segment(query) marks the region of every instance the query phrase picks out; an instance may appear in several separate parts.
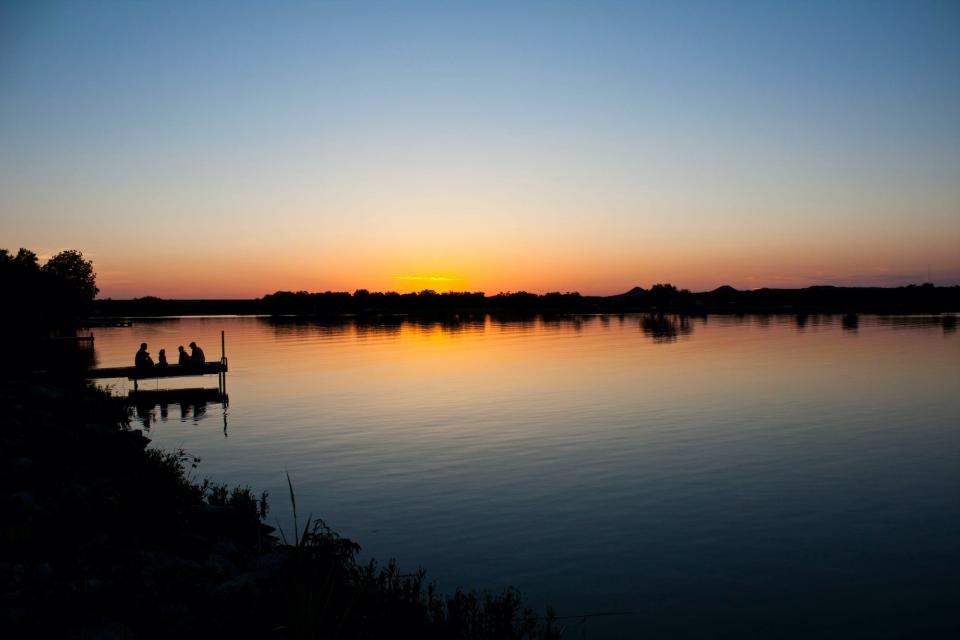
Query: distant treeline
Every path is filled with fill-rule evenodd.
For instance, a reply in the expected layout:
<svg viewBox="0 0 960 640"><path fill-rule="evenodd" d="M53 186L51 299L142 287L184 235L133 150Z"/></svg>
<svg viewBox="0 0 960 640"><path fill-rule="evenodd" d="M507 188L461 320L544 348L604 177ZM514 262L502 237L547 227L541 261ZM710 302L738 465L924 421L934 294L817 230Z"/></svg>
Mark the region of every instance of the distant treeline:
<svg viewBox="0 0 960 640"><path fill-rule="evenodd" d="M362 289L352 292L300 292L279 291L254 300L168 300L152 297L129 300L100 300L95 303L95 313L106 317L129 316L244 314L318 316L331 315L386 315L390 314L439 315L486 313L526 315L533 314L654 312L705 313L857 313L931 313L960 311L960 286L938 287L928 284L893 288L816 286L800 289L762 289L742 291L725 285L712 291L695 293L667 284L657 284L648 289L637 287L623 294L611 296L585 296L578 293L545 293L512 292L487 295L481 292L436 292L428 289L417 293L373 292Z"/></svg>

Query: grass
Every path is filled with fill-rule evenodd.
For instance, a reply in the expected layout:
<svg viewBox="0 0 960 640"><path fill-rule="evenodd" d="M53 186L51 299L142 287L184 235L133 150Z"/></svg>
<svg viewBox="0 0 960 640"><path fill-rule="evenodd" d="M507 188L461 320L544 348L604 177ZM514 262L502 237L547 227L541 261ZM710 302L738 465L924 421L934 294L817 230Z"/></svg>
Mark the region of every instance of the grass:
<svg viewBox="0 0 960 640"><path fill-rule="evenodd" d="M309 515L301 528L293 484L287 472L287 481L294 522L293 538L289 539L283 529L279 528L281 539L288 551L290 563L284 581L289 623L285 628L291 638L369 638L392 637L402 628L403 633L425 638L490 639L547 639L560 637L552 611L541 617L524 605L525 599L517 590L508 588L498 594L460 590L450 595L441 594L426 578L426 572L420 569L413 573L405 573L392 561L381 567L375 560L360 565L355 558L361 547L330 530L326 523Z"/></svg>

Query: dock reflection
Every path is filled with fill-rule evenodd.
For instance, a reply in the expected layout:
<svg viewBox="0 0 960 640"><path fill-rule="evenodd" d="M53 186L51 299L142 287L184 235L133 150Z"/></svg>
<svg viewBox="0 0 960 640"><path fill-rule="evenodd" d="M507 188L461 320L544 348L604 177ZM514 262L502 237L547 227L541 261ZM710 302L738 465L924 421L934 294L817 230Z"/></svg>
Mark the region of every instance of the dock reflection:
<svg viewBox="0 0 960 640"><path fill-rule="evenodd" d="M223 429L224 437L227 437L229 396L216 388L193 388L189 389L174 389L129 391L128 398L138 419L147 431L158 422L165 423L169 420L171 404L179 411L179 422L185 422L192 420L195 424L208 417L208 407L217 403L222 407Z"/></svg>

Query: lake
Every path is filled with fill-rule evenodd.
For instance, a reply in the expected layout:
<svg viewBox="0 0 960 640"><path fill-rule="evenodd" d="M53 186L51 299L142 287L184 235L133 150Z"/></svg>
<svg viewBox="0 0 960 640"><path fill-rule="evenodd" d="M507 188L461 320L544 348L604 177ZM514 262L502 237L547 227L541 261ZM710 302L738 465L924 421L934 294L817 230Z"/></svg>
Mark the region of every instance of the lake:
<svg viewBox="0 0 960 640"><path fill-rule="evenodd" d="M270 492L270 523L291 527L285 472L290 473L301 515L309 511L363 546L363 556L397 560L405 570L423 566L441 589L518 587L536 608L550 602L560 615L617 614L564 620L573 637L856 637L941 636L960 630L960 344L955 324L936 317L860 316L858 323L835 316L716 316L689 318L625 315L501 321L490 317L446 323L397 319L384 323L229 317L138 320L132 327L95 329L98 366L131 365L140 341L176 360L176 347L196 339L211 360L220 357L220 330L226 331L229 407L216 404L141 408L136 421L159 448L182 447L201 458L197 476ZM161 381L164 386L198 386L200 378Z"/></svg>

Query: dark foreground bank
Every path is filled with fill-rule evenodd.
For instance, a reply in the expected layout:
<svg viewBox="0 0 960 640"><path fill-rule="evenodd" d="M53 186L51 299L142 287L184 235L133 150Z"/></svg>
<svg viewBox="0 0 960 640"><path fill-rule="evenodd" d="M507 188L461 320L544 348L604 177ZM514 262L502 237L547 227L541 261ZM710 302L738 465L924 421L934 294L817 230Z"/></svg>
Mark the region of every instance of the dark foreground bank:
<svg viewBox="0 0 960 640"><path fill-rule="evenodd" d="M521 595L510 589L496 595L472 593L437 594L421 572L403 573L394 565L358 564L359 545L328 530L321 522L300 520L297 527L278 535L263 523L268 501L244 487L232 488L197 480L197 461L183 451L163 452L148 448L149 439L129 427L128 410L120 400L78 384L14 381L0 387L0 441L2 500L0 507L0 626L6 638L29 636L139 638L207 635L211 637L338 638L420 637L427 638L548 638L560 635L550 620L524 608Z"/></svg>

